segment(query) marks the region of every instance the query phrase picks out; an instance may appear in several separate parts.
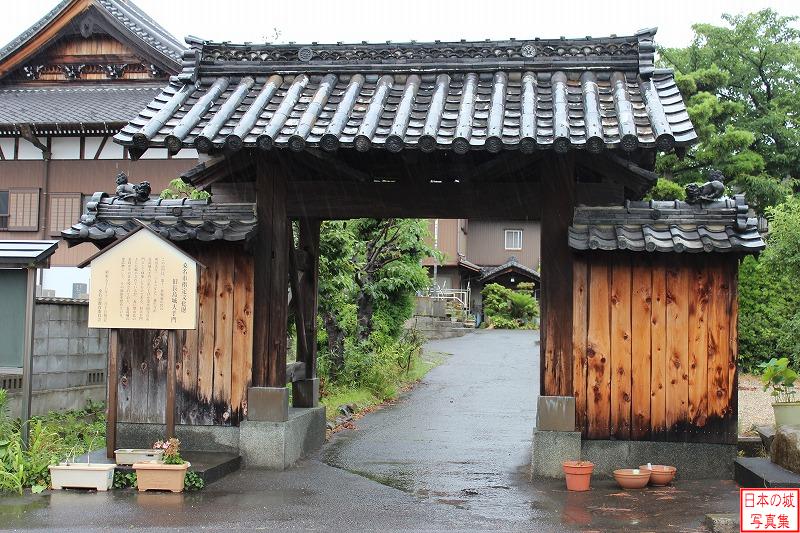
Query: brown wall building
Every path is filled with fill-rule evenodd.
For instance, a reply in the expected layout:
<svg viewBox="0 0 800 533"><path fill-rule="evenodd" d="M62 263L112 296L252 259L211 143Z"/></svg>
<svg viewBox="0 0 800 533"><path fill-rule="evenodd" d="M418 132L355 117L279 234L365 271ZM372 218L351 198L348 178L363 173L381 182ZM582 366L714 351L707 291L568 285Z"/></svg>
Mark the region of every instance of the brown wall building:
<svg viewBox="0 0 800 533"><path fill-rule="evenodd" d="M173 178L196 163L197 154L193 148L169 154L166 149L152 151L139 161L131 161L125 148L113 142L112 138L126 122L155 97L171 76L180 72L183 45L128 0L66 0L61 2L32 26L0 50L0 239L57 239L61 230L72 225L83 213L85 203L94 192L113 189L115 176L124 171L132 182L149 181L156 195ZM73 294L73 283L87 283L89 273L74 266L97 250L87 243L69 249L63 241L51 261L52 269L42 271L40 282L46 294L68 297L79 295L81 287Z"/></svg>
<svg viewBox="0 0 800 533"><path fill-rule="evenodd" d="M470 289L471 310L480 311L480 292L485 284L495 282L513 288L521 282L533 282L538 289L539 284L540 242L540 222L533 221L455 219L429 219L429 244L443 255L438 261L431 257L422 262L429 270L434 288L443 289Z"/></svg>

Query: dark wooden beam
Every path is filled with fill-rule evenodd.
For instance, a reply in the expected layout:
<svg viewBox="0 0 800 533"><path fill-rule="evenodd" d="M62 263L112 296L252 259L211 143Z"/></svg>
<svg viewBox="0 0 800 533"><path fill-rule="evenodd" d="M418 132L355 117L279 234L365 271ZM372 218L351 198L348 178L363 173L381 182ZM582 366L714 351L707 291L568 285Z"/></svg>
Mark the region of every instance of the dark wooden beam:
<svg viewBox="0 0 800 533"><path fill-rule="evenodd" d="M166 434L167 438L171 438L175 437L175 426L176 382L177 335L175 330L169 330L168 336L166 388L166 399L165 416Z"/></svg>
<svg viewBox="0 0 800 533"><path fill-rule="evenodd" d="M319 279L319 252L320 230L321 224L319 219L301 218L299 222L299 249L307 259L306 269L301 270L302 274L299 281L300 288L298 302L298 307L303 309L304 326L306 341L306 348L301 358L306 364L306 379L316 378L317 338L318 285Z"/></svg>
<svg viewBox="0 0 800 533"><path fill-rule="evenodd" d="M257 203L258 229L257 237L253 247L254 261L254 324L252 386L284 387L286 383L286 330L288 298L288 243L286 205L286 178L283 165L275 158L265 158L257 161L256 199Z"/></svg>
<svg viewBox="0 0 800 533"><path fill-rule="evenodd" d="M118 407L118 388L119 384L118 357L118 331L112 328L109 332L108 367L106 378L107 384L107 405L106 438L106 450L107 458L111 459L115 457L116 442L116 427Z"/></svg>
<svg viewBox="0 0 800 533"><path fill-rule="evenodd" d="M289 279L292 295L291 301L293 310L297 335L297 360L303 362L307 362L306 355L308 351L308 346L305 313L305 307L302 303L303 299L303 291L305 287L300 288L297 254L294 244L294 239L293 224L287 219L287 227L289 242Z"/></svg>
<svg viewBox="0 0 800 533"><path fill-rule="evenodd" d="M572 396L572 363L573 359L572 342L572 325L573 255L568 245L568 229L571 224L575 205L576 185L575 161L573 156L552 154L544 162L546 172L542 181L541 276L541 327L540 350L541 395L553 395Z"/></svg>
<svg viewBox="0 0 800 533"><path fill-rule="evenodd" d="M527 154L517 151L506 151L485 162L473 167L465 176L464 181L472 181L476 182L489 181L514 181L514 176L521 176L526 179L533 179L533 167L545 157L544 152L537 152L533 154Z"/></svg>
<svg viewBox="0 0 800 533"><path fill-rule="evenodd" d="M632 191L636 199L641 199L650 188L655 185L658 177L656 173L641 167L634 162L609 152L600 154L580 153L575 156L578 165L600 174L605 180L620 184Z"/></svg>
<svg viewBox="0 0 800 533"><path fill-rule="evenodd" d="M538 220L541 207L540 184L532 180L512 183L435 183L414 181L378 182L358 183L339 181L323 181L289 182L287 216L294 218L344 219L364 217L379 218L398 217L421 218L458 218Z"/></svg>

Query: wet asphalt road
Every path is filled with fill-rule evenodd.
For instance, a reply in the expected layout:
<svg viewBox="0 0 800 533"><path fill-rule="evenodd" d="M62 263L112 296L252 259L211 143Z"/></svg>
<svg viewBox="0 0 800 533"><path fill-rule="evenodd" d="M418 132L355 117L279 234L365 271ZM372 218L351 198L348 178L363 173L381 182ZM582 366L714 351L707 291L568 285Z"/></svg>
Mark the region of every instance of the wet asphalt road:
<svg viewBox="0 0 800 533"><path fill-rule="evenodd" d="M98 492L74 490L48 491L38 495L0 496L0 530L86 531L90 530L187 531L429 531L700 531L705 513L737 513L738 488L730 481L677 482L673 487L623 492L609 479L593 479L591 492L567 493L563 480L528 481L526 472L538 385L538 335L534 332L478 331L466 337L429 343L426 349L451 354L414 389L395 404L358 420L356 430L338 433L319 454L282 473L250 469L236 472L196 493L139 493L133 490Z"/></svg>
<svg viewBox="0 0 800 533"><path fill-rule="evenodd" d="M322 457L324 462L411 493L421 498L465 508L485 518L515 521L530 518L530 506L526 494L514 489L523 480L529 459L531 432L535 424L536 399L539 387L538 360L538 331L479 330L464 337L434 341L426 344L426 351L447 354L444 363L430 371L421 384L394 405L371 414L357 422L358 430L339 433L325 448Z"/></svg>

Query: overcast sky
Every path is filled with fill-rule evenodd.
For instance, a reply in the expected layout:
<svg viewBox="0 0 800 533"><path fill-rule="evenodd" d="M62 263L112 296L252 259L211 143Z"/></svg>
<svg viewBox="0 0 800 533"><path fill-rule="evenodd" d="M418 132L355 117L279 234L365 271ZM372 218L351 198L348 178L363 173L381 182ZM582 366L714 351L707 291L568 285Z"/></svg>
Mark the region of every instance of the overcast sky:
<svg viewBox="0 0 800 533"><path fill-rule="evenodd" d="M800 15L800 0L629 0L625 1L605 0L547 0L359 0L135 0L137 4L180 40L189 34L212 40L265 42L273 39L274 27L280 31L280 41L311 42L409 41L508 38L603 36L611 34L626 35L644 27L658 26L657 43L668 46L684 46L692 39L691 24L699 22L720 23L721 13L740 13L771 7L786 15ZM0 42L5 43L20 33L57 4L57 0L4 0L14 3L14 9L3 9L4 22L0 28Z"/></svg>

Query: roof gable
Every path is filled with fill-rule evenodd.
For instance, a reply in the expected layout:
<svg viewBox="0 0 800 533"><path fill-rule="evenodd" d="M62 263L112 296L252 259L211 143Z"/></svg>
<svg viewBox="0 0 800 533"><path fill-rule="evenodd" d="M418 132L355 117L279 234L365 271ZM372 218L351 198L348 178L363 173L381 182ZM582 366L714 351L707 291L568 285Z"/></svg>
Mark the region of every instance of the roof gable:
<svg viewBox="0 0 800 533"><path fill-rule="evenodd" d="M5 77L12 71L22 68L58 40L70 36L82 36L85 40L98 33L106 34L122 44L146 62L171 75L179 71L183 46L170 34L129 0L64 0L0 50L0 78Z"/></svg>

